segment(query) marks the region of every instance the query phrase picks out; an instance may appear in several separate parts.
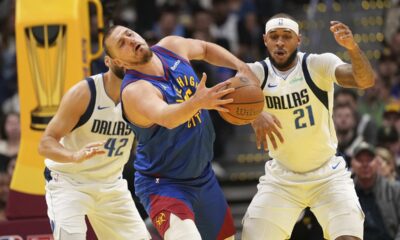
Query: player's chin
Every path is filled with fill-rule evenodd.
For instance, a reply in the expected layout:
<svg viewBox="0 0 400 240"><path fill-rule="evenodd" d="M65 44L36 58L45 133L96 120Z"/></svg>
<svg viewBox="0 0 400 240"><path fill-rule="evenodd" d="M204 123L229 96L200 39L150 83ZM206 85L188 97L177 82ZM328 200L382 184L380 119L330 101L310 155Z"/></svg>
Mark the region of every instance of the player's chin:
<svg viewBox="0 0 400 240"><path fill-rule="evenodd" d="M277 64L282 65L280 64L285 64L288 59L288 55L286 54L274 54L274 59Z"/></svg>

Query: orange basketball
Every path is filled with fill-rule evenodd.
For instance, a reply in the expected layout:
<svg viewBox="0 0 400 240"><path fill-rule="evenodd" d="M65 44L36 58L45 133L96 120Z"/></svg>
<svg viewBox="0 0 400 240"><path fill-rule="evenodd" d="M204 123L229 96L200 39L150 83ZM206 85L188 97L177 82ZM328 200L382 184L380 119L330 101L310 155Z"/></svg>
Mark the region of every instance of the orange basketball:
<svg viewBox="0 0 400 240"><path fill-rule="evenodd" d="M264 96L260 86L256 85L247 78L242 76L238 77L236 76L229 79L231 83L227 85L227 88L231 87L235 88L235 91L224 96L223 99L233 98L234 102L230 103L222 106L230 110L229 112L219 112L220 116L225 120L230 123L236 125L244 125L249 123L258 117L258 116L262 111L264 107Z"/></svg>

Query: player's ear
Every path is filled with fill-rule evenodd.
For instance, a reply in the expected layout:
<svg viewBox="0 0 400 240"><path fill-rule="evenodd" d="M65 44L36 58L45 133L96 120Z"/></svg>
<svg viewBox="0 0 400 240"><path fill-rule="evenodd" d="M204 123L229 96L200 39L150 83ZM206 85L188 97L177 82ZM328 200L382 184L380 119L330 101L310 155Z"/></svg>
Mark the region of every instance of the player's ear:
<svg viewBox="0 0 400 240"><path fill-rule="evenodd" d="M267 34L263 34L263 41L265 46L267 47Z"/></svg>
<svg viewBox="0 0 400 240"><path fill-rule="evenodd" d="M298 39L298 46L300 46L302 38L302 36L299 32Z"/></svg>
<svg viewBox="0 0 400 240"><path fill-rule="evenodd" d="M107 55L105 55L104 60L105 65L108 67L110 67L112 59L111 61L111 58Z"/></svg>

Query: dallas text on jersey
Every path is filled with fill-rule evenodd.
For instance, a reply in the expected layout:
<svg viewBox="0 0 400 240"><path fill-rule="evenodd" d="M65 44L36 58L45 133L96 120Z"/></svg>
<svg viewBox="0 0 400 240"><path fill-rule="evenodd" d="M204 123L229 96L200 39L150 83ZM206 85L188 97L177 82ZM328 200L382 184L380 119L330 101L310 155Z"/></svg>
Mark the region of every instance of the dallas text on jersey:
<svg viewBox="0 0 400 240"><path fill-rule="evenodd" d="M124 136L131 134L132 130L129 126L129 125L122 121L116 121L118 122L94 119L93 124L91 130L91 132L105 135L126 135Z"/></svg>
<svg viewBox="0 0 400 240"><path fill-rule="evenodd" d="M309 97L307 89L304 89L299 92L293 92L285 95L279 96L266 96L266 103L268 108L273 109L291 109L308 103L309 101Z"/></svg>

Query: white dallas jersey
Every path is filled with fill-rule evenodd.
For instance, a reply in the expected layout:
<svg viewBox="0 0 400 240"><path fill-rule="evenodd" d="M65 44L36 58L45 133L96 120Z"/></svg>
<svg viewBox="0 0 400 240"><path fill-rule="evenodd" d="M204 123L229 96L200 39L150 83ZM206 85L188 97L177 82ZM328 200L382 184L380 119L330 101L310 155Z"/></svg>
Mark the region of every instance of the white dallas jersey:
<svg viewBox="0 0 400 240"><path fill-rule="evenodd" d="M97 155L80 163L59 163L46 158L45 165L52 171L69 176L73 179L80 181L91 182L112 182L120 177L124 166L128 160L134 139L134 135L131 129L122 117L121 104L115 105L114 101L108 96L105 90L102 74L92 76L87 82L91 92L91 99L88 108L79 121L78 125L68 134L61 139L60 143L66 148L72 151L77 151L83 148L87 144L98 141L105 141L104 148L106 154Z"/></svg>
<svg viewBox="0 0 400 240"><path fill-rule="evenodd" d="M280 131L284 139L284 143L280 143L276 137L278 147L275 151L269 142L270 156L275 159L286 168L295 172L307 172L318 168L324 164L330 158L335 155L337 147L337 140L332 117L334 82L336 82L335 71L337 66L345 63L335 55L330 53L320 54L307 54L300 52L297 55L297 64L285 73L289 73L285 79L281 77L268 58L262 61L249 64L250 67L259 79L265 96L266 102L264 110L276 116L282 124L282 128Z"/></svg>

